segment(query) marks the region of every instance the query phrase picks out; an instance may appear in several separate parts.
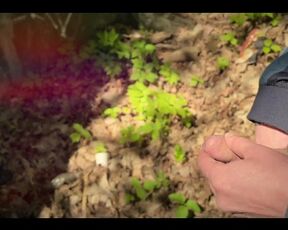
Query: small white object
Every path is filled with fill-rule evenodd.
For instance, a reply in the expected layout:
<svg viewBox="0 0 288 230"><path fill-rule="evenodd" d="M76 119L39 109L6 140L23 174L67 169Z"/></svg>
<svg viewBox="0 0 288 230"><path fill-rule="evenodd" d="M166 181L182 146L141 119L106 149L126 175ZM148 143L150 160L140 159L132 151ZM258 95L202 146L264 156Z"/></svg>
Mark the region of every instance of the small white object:
<svg viewBox="0 0 288 230"><path fill-rule="evenodd" d="M108 161L109 155L107 152L104 152L100 153L96 153L95 156L95 160L97 165L101 165L105 167L109 166L108 165Z"/></svg>

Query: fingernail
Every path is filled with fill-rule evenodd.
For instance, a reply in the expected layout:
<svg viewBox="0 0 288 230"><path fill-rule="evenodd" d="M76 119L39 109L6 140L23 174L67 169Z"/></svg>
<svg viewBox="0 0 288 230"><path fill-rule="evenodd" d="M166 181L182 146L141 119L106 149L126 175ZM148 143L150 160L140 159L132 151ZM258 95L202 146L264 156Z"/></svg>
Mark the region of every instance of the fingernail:
<svg viewBox="0 0 288 230"><path fill-rule="evenodd" d="M220 143L221 139L220 140L220 136L212 136L208 138L204 143L202 147L202 148L204 151L208 151L212 148L210 147L213 147Z"/></svg>
<svg viewBox="0 0 288 230"><path fill-rule="evenodd" d="M229 132L224 135L226 137L224 138L229 138L233 137L237 135L235 132Z"/></svg>

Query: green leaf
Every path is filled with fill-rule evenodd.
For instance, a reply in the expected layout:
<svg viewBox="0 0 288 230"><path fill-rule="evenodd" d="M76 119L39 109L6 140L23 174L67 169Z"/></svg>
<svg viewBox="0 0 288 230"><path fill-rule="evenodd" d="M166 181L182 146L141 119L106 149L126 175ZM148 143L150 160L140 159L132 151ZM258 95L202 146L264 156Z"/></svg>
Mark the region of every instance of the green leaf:
<svg viewBox="0 0 288 230"><path fill-rule="evenodd" d="M73 125L73 129L78 132L81 136L87 139L92 139L92 137L89 131L82 126L82 125L78 123L74 123Z"/></svg>
<svg viewBox="0 0 288 230"><path fill-rule="evenodd" d="M221 40L226 42L230 43L230 44L235 46L238 45L238 41L235 37L235 33L231 32L229 32L221 36L220 37Z"/></svg>
<svg viewBox="0 0 288 230"><path fill-rule="evenodd" d="M131 185L135 188L141 187L141 184L140 180L134 177L132 177L131 180Z"/></svg>
<svg viewBox="0 0 288 230"><path fill-rule="evenodd" d="M274 19L271 21L271 25L274 27L275 27L279 24L279 20L278 19Z"/></svg>
<svg viewBox="0 0 288 230"><path fill-rule="evenodd" d="M98 41L99 45L105 47L112 47L117 42L119 38L119 34L114 30L116 29L112 29L109 31L105 30L105 31L97 33Z"/></svg>
<svg viewBox="0 0 288 230"><path fill-rule="evenodd" d="M266 47L262 47L264 48L262 49L265 54L271 53L269 52L271 51L270 47L264 46Z"/></svg>
<svg viewBox="0 0 288 230"><path fill-rule="evenodd" d="M187 128L191 128L194 120L195 118L191 115L189 116L187 116L182 119L182 124Z"/></svg>
<svg viewBox="0 0 288 230"><path fill-rule="evenodd" d="M264 42L264 46L270 47L273 43L271 39L266 39Z"/></svg>
<svg viewBox="0 0 288 230"><path fill-rule="evenodd" d="M148 82L152 83L156 82L155 81L158 77L158 75L152 72L148 72L144 75L147 77L145 77Z"/></svg>
<svg viewBox="0 0 288 230"><path fill-rule="evenodd" d="M139 127L137 131L142 135L144 135L151 134L153 130L153 126L152 123L148 123L144 125Z"/></svg>
<svg viewBox="0 0 288 230"><path fill-rule="evenodd" d="M179 82L180 78L179 74L173 70L172 69L168 64L167 64L160 66L160 70L159 72L168 83L172 85L177 84Z"/></svg>
<svg viewBox="0 0 288 230"><path fill-rule="evenodd" d="M81 137L79 133L75 132L73 132L70 136L70 138L73 144L74 143L78 143L80 141Z"/></svg>
<svg viewBox="0 0 288 230"><path fill-rule="evenodd" d="M141 140L141 136L136 131L134 127L133 126L129 126L126 128L121 130L121 134L120 141L121 144L132 143L137 142Z"/></svg>
<svg viewBox="0 0 288 230"><path fill-rule="evenodd" d="M204 80L200 78L200 77L196 75L192 75L190 83L190 86L195 87L199 84L204 84Z"/></svg>
<svg viewBox="0 0 288 230"><path fill-rule="evenodd" d="M147 190L149 192L153 192L153 191L156 187L157 184L156 181L150 180L146 181L145 181L143 186L145 190Z"/></svg>
<svg viewBox="0 0 288 230"><path fill-rule="evenodd" d="M199 213L201 212L201 208L200 207L197 203L197 202L194 201L189 199L186 203L187 204L185 204L187 208L191 210L195 213Z"/></svg>
<svg viewBox="0 0 288 230"><path fill-rule="evenodd" d="M158 75L154 72L154 68L152 64L148 64L143 61L144 60L138 59L134 59L136 60L132 60L133 65L132 74L130 75L130 79L136 81L141 82L145 82L147 81L151 83L155 82L155 81L158 77Z"/></svg>
<svg viewBox="0 0 288 230"><path fill-rule="evenodd" d="M185 152L182 147L178 144L176 145L175 146L174 151L174 155L176 162L181 163L183 163L185 160L186 156Z"/></svg>
<svg viewBox="0 0 288 230"><path fill-rule="evenodd" d="M182 206L177 207L176 212L176 217L179 218L187 218L189 215L189 211L187 207L185 206L180 205Z"/></svg>
<svg viewBox="0 0 288 230"><path fill-rule="evenodd" d="M274 13L262 13L262 14L263 17L268 16L266 17L274 18Z"/></svg>
<svg viewBox="0 0 288 230"><path fill-rule="evenodd" d="M107 152L107 149L103 143L96 143L95 146L95 152L98 153L103 153Z"/></svg>
<svg viewBox="0 0 288 230"><path fill-rule="evenodd" d="M130 107L126 106L122 108L122 112L125 114L130 114L132 112Z"/></svg>
<svg viewBox="0 0 288 230"><path fill-rule="evenodd" d="M109 64L105 63L104 68L105 71L108 76L113 77L114 77L120 74L122 70L122 68L120 64L119 63L113 62L110 61Z"/></svg>
<svg viewBox="0 0 288 230"><path fill-rule="evenodd" d="M235 38L234 38L230 40L230 43L235 46L239 45L238 44L238 40Z"/></svg>
<svg viewBox="0 0 288 230"><path fill-rule="evenodd" d="M138 179L133 177L131 180L131 184L135 190L137 196L140 200L144 200L148 197L148 193L143 189L141 183Z"/></svg>
<svg viewBox="0 0 288 230"><path fill-rule="evenodd" d="M230 63L228 59L225 57L218 57L217 62L218 67L220 70L224 70L228 67Z"/></svg>
<svg viewBox="0 0 288 230"><path fill-rule="evenodd" d="M226 33L226 34L220 36L220 40L227 42L229 42L233 37L234 36L230 33Z"/></svg>
<svg viewBox="0 0 288 230"><path fill-rule="evenodd" d="M190 86L195 87L198 85L198 81L194 79L191 79L190 84Z"/></svg>
<svg viewBox="0 0 288 230"><path fill-rule="evenodd" d="M231 23L234 23L238 25L238 26L242 26L245 22L247 20L247 16L245 14L241 13L242 14L238 14L230 16L230 19Z"/></svg>
<svg viewBox="0 0 288 230"><path fill-rule="evenodd" d="M165 188L167 188L168 187L170 183L169 184L169 179L167 177L164 173L164 172L161 171L157 173L156 180L156 184L157 182L156 188L158 189L163 186Z"/></svg>
<svg viewBox="0 0 288 230"><path fill-rule="evenodd" d="M131 194L127 193L125 193L125 203L128 204L134 201L135 201L135 197Z"/></svg>
<svg viewBox="0 0 288 230"><path fill-rule="evenodd" d="M273 52L280 52L282 50L280 46L276 44L272 44L271 49Z"/></svg>
<svg viewBox="0 0 288 230"><path fill-rule="evenodd" d="M130 45L127 45L129 44L123 42L119 42L118 49L116 52L116 53L118 56L118 58L123 59L121 58L129 59L131 56L131 49Z"/></svg>
<svg viewBox="0 0 288 230"><path fill-rule="evenodd" d="M146 46L145 44L145 49L147 54L152 54L156 49L155 45L151 44L147 44Z"/></svg>
<svg viewBox="0 0 288 230"><path fill-rule="evenodd" d="M107 108L103 113L104 116L108 117L117 118L117 117L121 111L122 110L118 107L115 107L111 108Z"/></svg>
<svg viewBox="0 0 288 230"><path fill-rule="evenodd" d="M186 199L183 194L179 193L173 193L168 196L168 197L170 201L176 203L181 204L181 205L185 203Z"/></svg>

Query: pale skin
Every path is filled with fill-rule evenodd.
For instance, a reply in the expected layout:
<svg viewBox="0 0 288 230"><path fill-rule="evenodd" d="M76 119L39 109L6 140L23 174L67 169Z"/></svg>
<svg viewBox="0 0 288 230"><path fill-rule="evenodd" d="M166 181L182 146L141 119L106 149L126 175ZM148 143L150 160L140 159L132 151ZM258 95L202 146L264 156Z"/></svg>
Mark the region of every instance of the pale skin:
<svg viewBox="0 0 288 230"><path fill-rule="evenodd" d="M286 209L288 208L288 156L283 154L288 145L288 135L280 131L268 126L258 125L256 128L256 135L255 142L234 134L226 134L223 136L211 136L204 143L199 155L198 161L201 172L206 177L215 196L216 203L219 209L228 212L246 214L253 216L274 217L284 217Z"/></svg>

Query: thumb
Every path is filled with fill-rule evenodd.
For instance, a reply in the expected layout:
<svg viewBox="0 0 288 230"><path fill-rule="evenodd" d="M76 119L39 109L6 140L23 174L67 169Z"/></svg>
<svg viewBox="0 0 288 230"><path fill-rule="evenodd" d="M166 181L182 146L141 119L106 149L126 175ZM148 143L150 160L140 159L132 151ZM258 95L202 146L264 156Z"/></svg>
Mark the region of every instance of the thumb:
<svg viewBox="0 0 288 230"><path fill-rule="evenodd" d="M224 136L220 136L214 135L216 136L211 136L207 139L203 145L202 150L203 150L217 161L225 162L229 162L236 159L239 159L237 155L232 152L228 147L225 140Z"/></svg>
<svg viewBox="0 0 288 230"><path fill-rule="evenodd" d="M240 158L243 159L254 154L256 152L262 151L264 147L261 146L246 138L238 136L232 133L228 133L224 135L224 136L226 143L229 149Z"/></svg>

